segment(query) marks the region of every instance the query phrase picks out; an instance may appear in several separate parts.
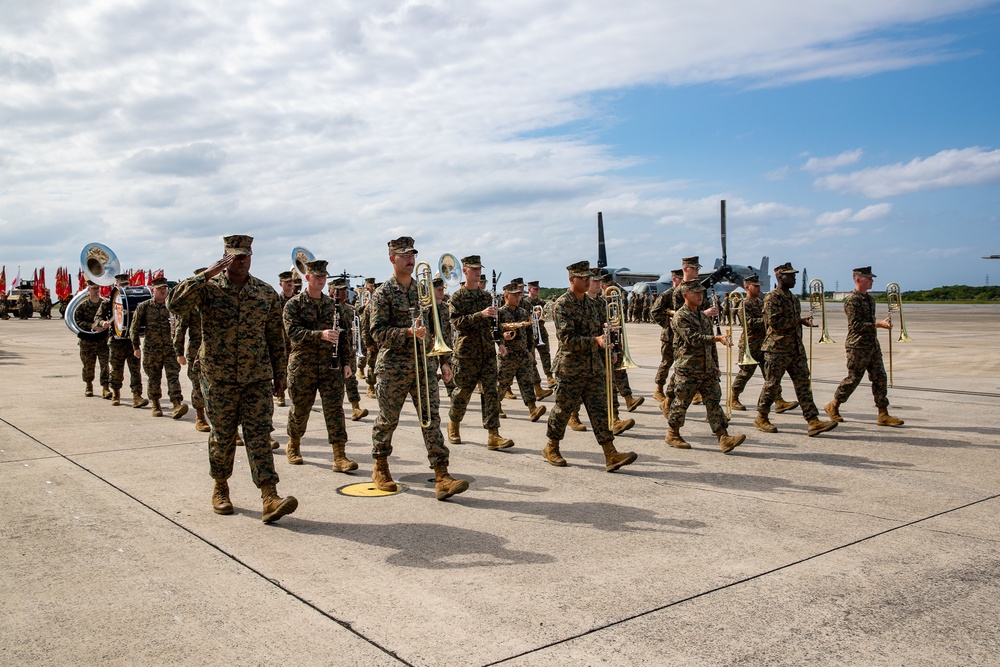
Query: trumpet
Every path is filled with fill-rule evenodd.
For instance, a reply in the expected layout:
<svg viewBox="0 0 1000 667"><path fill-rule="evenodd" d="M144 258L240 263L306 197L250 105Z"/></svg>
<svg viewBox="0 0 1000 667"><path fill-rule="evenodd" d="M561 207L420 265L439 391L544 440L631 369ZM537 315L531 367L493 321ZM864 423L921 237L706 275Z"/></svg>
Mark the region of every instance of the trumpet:
<svg viewBox="0 0 1000 667"><path fill-rule="evenodd" d="M899 314L901 331L897 342L910 342L912 339L907 335L902 307L900 288L896 282L891 282L886 285L886 296L889 314L890 329L888 341L889 361L889 387L893 387L893 365L891 321L893 313L898 312Z"/></svg>
<svg viewBox="0 0 1000 667"><path fill-rule="evenodd" d="M534 306L531 311L531 318L532 332L535 342L539 344L541 343L541 322L543 321L544 311L542 306Z"/></svg>
<svg viewBox="0 0 1000 667"><path fill-rule="evenodd" d="M415 332L423 316L423 311L429 307L435 330L435 345L428 352L423 338L414 337L414 353L418 417L422 428L428 428L431 424L430 378L427 358L450 354L452 350L445 342L442 335L439 317L433 291L432 270L428 262L419 262L416 267L417 287L420 309L411 308L412 325Z"/></svg>
<svg viewBox="0 0 1000 667"><path fill-rule="evenodd" d="M834 343L827 330L827 322L825 312L825 295L823 282L819 279L814 279L809 282L809 291L810 317L814 316L817 310L821 313L822 332L818 344ZM813 334L812 327L810 327L809 365L810 371L810 388L812 383L813 369Z"/></svg>

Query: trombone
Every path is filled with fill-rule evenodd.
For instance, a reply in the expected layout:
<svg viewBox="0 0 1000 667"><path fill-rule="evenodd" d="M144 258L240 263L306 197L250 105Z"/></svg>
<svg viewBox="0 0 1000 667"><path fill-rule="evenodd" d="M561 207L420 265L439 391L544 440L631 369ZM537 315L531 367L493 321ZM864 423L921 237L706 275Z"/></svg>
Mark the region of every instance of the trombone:
<svg viewBox="0 0 1000 667"><path fill-rule="evenodd" d="M741 356L737 363L740 366L758 365L759 362L752 358L749 345L749 336L747 331L745 307L745 298L741 293L733 291L726 296L727 306L727 339L732 340L733 324L737 323L741 326L744 343ZM727 406L726 415L728 421L732 415L733 359L733 348L727 345L727 379L726 386Z"/></svg>
<svg viewBox="0 0 1000 667"><path fill-rule="evenodd" d="M901 331L897 342L910 342L912 339L907 335L902 308L901 294L899 285L895 282L891 282L886 285L886 296L889 314L888 316L890 327L888 342L889 362L889 387L893 387L893 365L891 321L894 311L899 313Z"/></svg>
<svg viewBox="0 0 1000 667"><path fill-rule="evenodd" d="M819 311L821 315L822 331L818 344L834 343L827 330L827 323L825 311L825 295L823 282L819 279L814 279L809 282L809 293L810 317L814 316L816 311ZM810 327L809 365L810 373L810 388L812 384L813 370L813 334L812 327Z"/></svg>
<svg viewBox="0 0 1000 667"><path fill-rule="evenodd" d="M414 332L423 316L423 311L429 307L433 319L435 332L435 344L428 352L423 338L414 337L414 353L418 418L422 428L428 428L431 424L430 380L428 376L429 371L427 358L450 354L452 350L443 339L437 307L433 291L432 270L428 262L419 262L416 267L417 289L420 309L411 309L412 324Z"/></svg>

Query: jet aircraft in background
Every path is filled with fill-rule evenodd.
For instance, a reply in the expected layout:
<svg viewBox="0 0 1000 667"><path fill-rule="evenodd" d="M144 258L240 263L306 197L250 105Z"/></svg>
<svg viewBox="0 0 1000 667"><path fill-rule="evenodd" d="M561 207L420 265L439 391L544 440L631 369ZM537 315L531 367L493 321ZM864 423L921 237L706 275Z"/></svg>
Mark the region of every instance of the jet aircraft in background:
<svg viewBox="0 0 1000 667"><path fill-rule="evenodd" d="M712 271L699 273L699 278L706 287L713 288L720 298L737 288L741 288L743 279L756 274L760 279L763 294L770 291L769 256L763 256L759 266L728 264L726 241L726 215L725 200L721 200L721 230L722 258L716 258ZM602 213L598 212L598 267L605 273L611 273L617 283L623 287L631 287L632 291L639 294L651 292L654 298L659 294L672 286L670 271L662 272L651 272L633 271L628 268L607 268L607 260Z"/></svg>

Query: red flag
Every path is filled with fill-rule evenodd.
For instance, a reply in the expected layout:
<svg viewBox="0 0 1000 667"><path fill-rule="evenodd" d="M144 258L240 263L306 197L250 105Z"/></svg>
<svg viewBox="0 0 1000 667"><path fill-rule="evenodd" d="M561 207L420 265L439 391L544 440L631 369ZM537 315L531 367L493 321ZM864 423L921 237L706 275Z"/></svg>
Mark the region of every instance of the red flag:
<svg viewBox="0 0 1000 667"><path fill-rule="evenodd" d="M146 280L145 285L150 285L152 281L153 277L152 270L147 270L146 275Z"/></svg>
<svg viewBox="0 0 1000 667"><path fill-rule="evenodd" d="M156 279L163 278L164 276L164 270L162 269L158 269L153 275L152 279Z"/></svg>
<svg viewBox="0 0 1000 667"><path fill-rule="evenodd" d="M68 268L61 268L57 270L56 289L57 299L63 301L71 297L72 291L69 274L68 273Z"/></svg>
<svg viewBox="0 0 1000 667"><path fill-rule="evenodd" d="M78 291L82 291L82 290L86 289L86 283L82 269L79 269L78 274Z"/></svg>
<svg viewBox="0 0 1000 667"><path fill-rule="evenodd" d="M44 266L40 270L35 285L34 293L37 300L41 300L44 296L47 287L46 286L45 271Z"/></svg>
<svg viewBox="0 0 1000 667"><path fill-rule="evenodd" d="M6 295L6 281L5 264L0 271L0 294Z"/></svg>
<svg viewBox="0 0 1000 667"><path fill-rule="evenodd" d="M100 286L100 296L103 298L109 298L111 293L112 285L107 285L105 286Z"/></svg>
<svg viewBox="0 0 1000 667"><path fill-rule="evenodd" d="M34 268L33 273L33 282L32 293L35 298L38 298L38 270Z"/></svg>

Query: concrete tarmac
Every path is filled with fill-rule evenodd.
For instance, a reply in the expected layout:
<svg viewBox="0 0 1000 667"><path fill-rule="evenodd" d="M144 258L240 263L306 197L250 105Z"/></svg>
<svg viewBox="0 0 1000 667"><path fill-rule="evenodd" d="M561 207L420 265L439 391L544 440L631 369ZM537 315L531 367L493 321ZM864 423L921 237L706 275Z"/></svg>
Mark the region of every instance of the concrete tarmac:
<svg viewBox="0 0 1000 667"><path fill-rule="evenodd" d="M390 469L405 491L386 497L348 497L337 488L371 480L370 434L377 403L361 399L373 414L349 425L348 455L361 464L356 474L334 474L321 414L313 412L303 444L304 466L288 466L283 448L275 452L280 494L299 498L299 510L271 525L261 524L261 502L241 449L231 481L234 516L212 513L206 435L193 430L194 411L177 421L84 395L76 340L61 321L0 321L0 469L6 490L0 515L0 664L391 665L1000 665L1000 474L1000 359L997 336L1000 306L904 305L910 343L895 343L891 413L907 421L903 428L879 427L867 382L841 410L847 421L831 432L809 439L800 410L772 416L779 433L763 434L752 426L759 373L742 397L751 410L735 413L729 432L748 434L747 443L723 456L699 406L691 408L683 433L694 449L676 450L664 445L666 423L650 394L660 350L656 325L629 325L633 389L647 401L633 413L637 426L616 440L619 449L638 452L638 462L609 475L593 434L568 431L562 449L570 467L554 468L541 459L546 419L532 424L521 400L505 401L501 433L515 440L512 450L488 452L475 398L463 425L463 444L451 446L451 472L472 481L470 490L443 503L436 500L414 409L407 405L395 436ZM813 345L816 404L825 405L845 371L843 311L839 304L826 304L833 345ZM275 408L275 436L284 443L287 408Z"/></svg>

